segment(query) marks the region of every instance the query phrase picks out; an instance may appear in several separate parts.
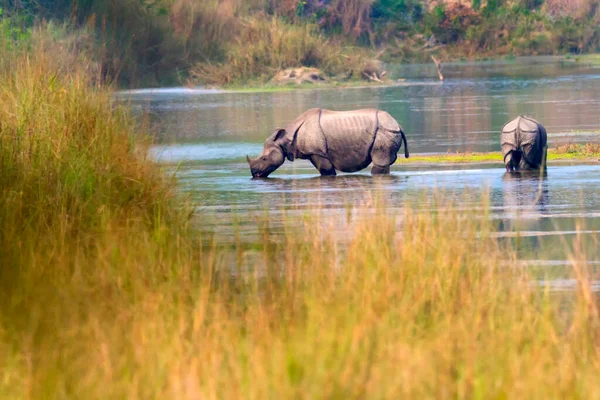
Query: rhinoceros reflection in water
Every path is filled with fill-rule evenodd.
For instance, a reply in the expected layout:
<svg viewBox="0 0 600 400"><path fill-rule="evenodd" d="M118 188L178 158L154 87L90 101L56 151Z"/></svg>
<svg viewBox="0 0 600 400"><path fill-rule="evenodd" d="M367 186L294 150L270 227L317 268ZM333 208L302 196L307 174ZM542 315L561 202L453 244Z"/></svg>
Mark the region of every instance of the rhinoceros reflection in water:
<svg viewBox="0 0 600 400"><path fill-rule="evenodd" d="M547 230L552 230L552 219L544 218L544 214L547 214L550 201L546 171L526 171L521 173L507 172L503 175L502 199L503 211L504 215L500 224L500 230L506 232L521 232L520 236L525 236L521 239L529 242L529 250L533 250L536 256L541 247L541 238L537 235L523 235L524 232L535 232Z"/></svg>
<svg viewBox="0 0 600 400"><path fill-rule="evenodd" d="M547 145L547 136L546 129L539 122L532 118L524 116L519 116L503 126L501 133L501 146L505 164L507 171L534 170L546 167Z"/></svg>
<svg viewBox="0 0 600 400"><path fill-rule="evenodd" d="M387 112L375 109L368 109L340 112L314 108L307 111L294 120L283 129L277 129L265 142L261 155L255 159L247 158L253 177L266 177L282 165L287 157L290 162L297 158L309 160L322 175L336 175L336 170L344 172L355 172L363 169L373 162L372 174L388 174L392 164L396 161L397 153L404 141L405 157L409 157L405 134L396 120Z"/></svg>
<svg viewBox="0 0 600 400"><path fill-rule="evenodd" d="M519 173L505 173L502 179L503 183L502 193L503 205L507 213L520 210L528 209L532 209L539 212L546 212L549 200L548 190L547 175L547 171L526 171Z"/></svg>

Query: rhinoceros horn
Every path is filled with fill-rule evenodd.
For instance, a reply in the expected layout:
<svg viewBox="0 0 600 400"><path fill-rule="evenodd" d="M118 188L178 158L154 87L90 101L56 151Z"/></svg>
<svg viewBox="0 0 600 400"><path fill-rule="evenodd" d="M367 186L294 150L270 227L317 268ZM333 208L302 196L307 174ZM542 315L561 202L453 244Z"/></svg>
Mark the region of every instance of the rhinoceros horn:
<svg viewBox="0 0 600 400"><path fill-rule="evenodd" d="M249 165L251 162L251 160L249 156L247 154L246 158Z"/></svg>

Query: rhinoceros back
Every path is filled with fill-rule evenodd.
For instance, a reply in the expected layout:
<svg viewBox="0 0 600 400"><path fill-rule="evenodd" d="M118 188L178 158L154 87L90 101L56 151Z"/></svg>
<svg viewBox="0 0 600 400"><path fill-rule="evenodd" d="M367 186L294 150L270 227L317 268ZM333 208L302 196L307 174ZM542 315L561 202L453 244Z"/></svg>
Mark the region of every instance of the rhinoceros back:
<svg viewBox="0 0 600 400"><path fill-rule="evenodd" d="M363 169L371 162L370 151L373 144L378 125L376 109L364 109L354 111L338 112L327 110L323 110L320 117L320 125L326 139L328 157L336 169L345 172L354 172Z"/></svg>
<svg viewBox="0 0 600 400"><path fill-rule="evenodd" d="M539 122L532 118L523 116L520 116L504 125L501 134L501 144L503 156L505 156L511 151L530 146L540 146L545 144L540 143L542 138L541 138L539 126Z"/></svg>

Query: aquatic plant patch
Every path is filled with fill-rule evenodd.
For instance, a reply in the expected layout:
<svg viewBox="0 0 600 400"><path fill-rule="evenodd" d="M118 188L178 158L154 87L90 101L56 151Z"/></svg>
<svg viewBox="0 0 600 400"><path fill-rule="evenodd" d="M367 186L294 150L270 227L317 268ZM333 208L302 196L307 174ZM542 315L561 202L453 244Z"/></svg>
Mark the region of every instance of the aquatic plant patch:
<svg viewBox="0 0 600 400"><path fill-rule="evenodd" d="M397 158L399 159L395 162L399 164L422 163L496 163L494 162L503 163L502 156L499 152L480 153L475 152L471 153L444 153L425 155L413 154L410 158L406 159ZM600 149L598 144L590 143L586 144L571 144L561 145L555 148L548 149L548 161L554 161L569 160L585 162L596 162L600 161Z"/></svg>

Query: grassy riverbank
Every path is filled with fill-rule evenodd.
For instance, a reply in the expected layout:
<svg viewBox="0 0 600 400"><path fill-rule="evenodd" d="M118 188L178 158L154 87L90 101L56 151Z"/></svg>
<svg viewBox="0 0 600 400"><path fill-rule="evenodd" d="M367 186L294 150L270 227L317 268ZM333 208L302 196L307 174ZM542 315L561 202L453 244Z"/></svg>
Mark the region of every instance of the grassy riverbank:
<svg viewBox="0 0 600 400"><path fill-rule="evenodd" d="M417 0L302 0L271 1L261 0L163 0L148 1L126 0L108 2L99 0L74 1L24 0L16 2L0 0L0 35L18 42L25 41L32 28L42 20L51 20L58 26L66 24L79 32L93 32L93 46L101 67L103 79L117 81L121 87L181 86L190 83L223 87L267 84L279 70L301 66L318 68L334 82L361 81L378 69L374 59L392 63L411 62L431 62L431 54L441 60L476 59L503 56L594 53L600 51L599 0L582 0L567 2L558 0L468 1L460 3L444 0L434 3Z"/></svg>
<svg viewBox="0 0 600 400"><path fill-rule="evenodd" d="M412 155L407 159L398 157L397 163L403 164L418 163L503 163L501 152L480 153L474 152L467 152L465 153L448 153L425 155ZM586 144L574 144L562 145L548 150L548 161L569 161L592 162L600 162L600 145L595 143L590 143Z"/></svg>
<svg viewBox="0 0 600 400"><path fill-rule="evenodd" d="M579 282L573 293L557 294L530 284L546 275L515 266L516 252L511 243L497 241L485 198L480 213L457 211L461 200L434 194L435 212L423 212L409 203L403 211L391 211L375 200L374 215L367 220L352 220L350 206L347 244L341 245L328 227L338 222L333 215L311 214L287 219L283 236L272 235L267 217L259 229L262 239L251 248L238 243L228 248L198 235L189 223L192 210L178 193L176 182L148 160L144 125L111 102L112 91L98 84L96 61L76 42L62 41L42 30L33 32L28 49L11 48L0 41L0 71L0 345L0 398L53 399L160 398L189 399L290 398L598 398L600 311L591 287L592 274L583 259L599 260L598 249L576 239L565 275ZM202 224L202 213L193 218Z"/></svg>
<svg viewBox="0 0 600 400"><path fill-rule="evenodd" d="M358 89L378 87L387 87L406 86L410 84L403 82L395 82L391 80L387 80L383 82L378 82L359 80L340 81L336 80L323 81L325 82L294 84L296 83L284 84L275 84L271 83L263 84L257 81L244 85L232 85L222 89L226 93L253 93L286 92L300 90L317 90L340 89Z"/></svg>
<svg viewBox="0 0 600 400"><path fill-rule="evenodd" d="M586 55L582 55L575 58L576 62L584 64L591 65L595 67L600 67L600 54L588 54Z"/></svg>

